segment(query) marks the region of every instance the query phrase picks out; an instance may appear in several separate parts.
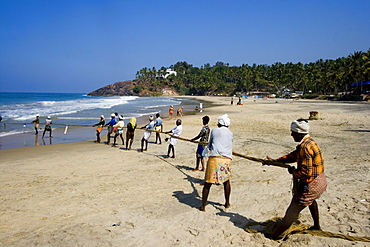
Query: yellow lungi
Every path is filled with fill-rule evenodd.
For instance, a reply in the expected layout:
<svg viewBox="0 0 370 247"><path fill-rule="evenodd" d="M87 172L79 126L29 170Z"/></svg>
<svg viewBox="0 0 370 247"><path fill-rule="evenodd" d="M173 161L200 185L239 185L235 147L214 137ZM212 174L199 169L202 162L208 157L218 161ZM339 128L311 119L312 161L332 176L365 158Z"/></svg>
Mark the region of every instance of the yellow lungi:
<svg viewBox="0 0 370 247"><path fill-rule="evenodd" d="M231 159L226 157L209 157L208 160L206 168L205 177L205 182L207 183L218 184L222 184L230 179L230 167Z"/></svg>

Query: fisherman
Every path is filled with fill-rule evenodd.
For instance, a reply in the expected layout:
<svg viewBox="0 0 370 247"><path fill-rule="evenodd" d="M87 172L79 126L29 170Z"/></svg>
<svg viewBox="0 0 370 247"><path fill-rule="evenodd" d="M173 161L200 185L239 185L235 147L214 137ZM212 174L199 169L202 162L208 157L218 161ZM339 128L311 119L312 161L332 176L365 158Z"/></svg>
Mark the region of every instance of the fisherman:
<svg viewBox="0 0 370 247"><path fill-rule="evenodd" d="M145 126L144 126L140 129L146 129L146 130L143 135L141 142L141 152L146 151L147 151L148 143L148 141L150 137L152 132L149 130L153 130L154 128L154 118L153 116L149 116L149 123ZM144 145L145 143L145 147L144 149Z"/></svg>
<svg viewBox="0 0 370 247"><path fill-rule="evenodd" d="M157 131L163 132L163 122L161 118L159 113L157 113L156 116L155 125L154 130ZM156 132L156 139L155 144L162 144L160 134L159 132Z"/></svg>
<svg viewBox="0 0 370 247"><path fill-rule="evenodd" d="M121 115L119 115L119 121L112 127L117 130L115 130L114 140L114 144L113 142L112 147L115 147L117 145L116 142L117 137L120 136L120 137L122 141L122 145L124 145L124 140L123 136L124 128L125 124L124 126L123 116Z"/></svg>
<svg viewBox="0 0 370 247"><path fill-rule="evenodd" d="M52 126L51 128L52 121L50 116L48 116L46 120L46 122L42 137L43 138L44 138L45 132L48 131L49 131L49 138L52 138Z"/></svg>
<svg viewBox="0 0 370 247"><path fill-rule="evenodd" d="M115 118L116 116L113 112L111 115L111 119L108 123L104 125L104 127L108 126L107 141L107 143L105 144L109 145L110 143L110 139L111 135L113 132L113 125L117 124L116 123L116 121Z"/></svg>
<svg viewBox="0 0 370 247"><path fill-rule="evenodd" d="M128 124L127 123L126 140L126 150L130 150L133 142L135 131L135 130L137 126L136 122L136 118L135 117L131 117L131 118ZM129 144L129 140L130 140L130 144ZM128 148L128 143L129 145L129 147Z"/></svg>
<svg viewBox="0 0 370 247"><path fill-rule="evenodd" d="M168 147L168 152L166 158L172 157L170 158L175 158L175 150L174 148L178 141L178 138L170 136L170 143ZM167 134L172 133L173 136L180 136L182 132L182 121L181 119L177 119L176 122L176 127L171 130L167 132L165 133ZM170 156L171 150L172 152L172 156Z"/></svg>
<svg viewBox="0 0 370 247"><path fill-rule="evenodd" d="M315 225L309 229L320 230L319 215L318 206L316 200L325 190L327 186L326 177L324 173L324 165L322 153L320 148L314 140L309 136L309 124L307 120L301 119L291 122L291 136L293 137L294 141L299 143L294 151L277 159L273 159L267 156L268 160L276 161L284 163L290 163L297 162L297 168L290 166L287 171L292 175L294 180L293 197L284 217L271 236L272 239L278 239L281 234L291 226L294 221L298 218L299 214L305 207L309 206L309 209Z"/></svg>
<svg viewBox="0 0 370 247"><path fill-rule="evenodd" d="M212 184L218 185L223 184L224 188L225 200L225 208L229 208L230 204L229 200L231 191L230 178L230 165L232 158L232 151L233 133L228 129L231 121L226 113L218 118L218 128L212 129L208 145L210 152L206 168L205 177L205 181L202 193L202 204L199 210L204 211L207 201L210 189Z"/></svg>
<svg viewBox="0 0 370 247"><path fill-rule="evenodd" d="M35 120L34 119L31 123L35 124L34 125L35 131L35 135L39 134L38 133L38 129L40 121L39 116L39 114L37 114Z"/></svg>
<svg viewBox="0 0 370 247"><path fill-rule="evenodd" d="M208 142L209 137L210 129L208 125L210 118L207 116L203 116L202 119L203 126L201 130L197 136L191 139L191 141L194 141L200 138L200 142ZM204 162L203 151L206 146L206 144L202 143L204 144L198 144L197 150L196 153L196 168L192 170L194 171L198 171L199 169L199 165L201 162L202 166L202 167L200 171L204 171Z"/></svg>
<svg viewBox="0 0 370 247"><path fill-rule="evenodd" d="M96 130L96 134L97 138L96 143L100 143L101 142L100 133L102 132L103 128L103 127L105 124L105 119L103 114L102 116L101 114L100 119L99 123L98 123L92 126L95 127L97 126Z"/></svg>

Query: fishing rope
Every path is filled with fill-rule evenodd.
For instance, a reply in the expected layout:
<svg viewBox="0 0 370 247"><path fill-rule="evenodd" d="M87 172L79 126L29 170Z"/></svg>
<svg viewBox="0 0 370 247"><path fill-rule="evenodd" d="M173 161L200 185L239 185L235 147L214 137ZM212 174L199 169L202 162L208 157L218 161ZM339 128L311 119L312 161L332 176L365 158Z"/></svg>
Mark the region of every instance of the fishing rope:
<svg viewBox="0 0 370 247"><path fill-rule="evenodd" d="M289 235L296 234L309 234L314 236L325 237L345 239L345 240L354 241L370 242L370 237L359 237L340 234L319 230L310 230L308 225L296 223L295 221L290 228L285 231L280 235L280 239L286 240ZM249 233L254 234L259 232L264 234L267 237L271 236L282 218L276 217L263 222L248 222L244 229L246 231ZM257 226L262 226L263 228L259 227Z"/></svg>
<svg viewBox="0 0 370 247"><path fill-rule="evenodd" d="M265 165L270 165L284 168L288 168L290 166L284 163L273 161L257 158L249 156L234 152L232 152L232 154L238 157L244 158L255 162L262 163ZM146 128L144 127L140 128L138 128L138 129L157 133L166 134L174 138L176 138L180 140L190 142L205 145L209 143L207 142L201 142L185 138L179 136L175 136L169 133L160 131L144 129ZM69 127L69 126L76 127L97 127L97 125L83 125L63 124L53 123L53 125L59 125ZM27 123L5 123L8 124L20 124L24 125ZM119 127L122 128L128 128L125 126L123 127ZM34 123L30 123L28 124L32 124Z"/></svg>

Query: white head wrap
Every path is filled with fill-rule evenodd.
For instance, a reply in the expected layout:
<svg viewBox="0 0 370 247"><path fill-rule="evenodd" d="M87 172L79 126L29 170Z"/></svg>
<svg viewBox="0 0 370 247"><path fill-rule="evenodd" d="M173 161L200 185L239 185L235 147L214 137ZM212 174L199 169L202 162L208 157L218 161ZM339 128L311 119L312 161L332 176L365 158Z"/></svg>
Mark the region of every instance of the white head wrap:
<svg viewBox="0 0 370 247"><path fill-rule="evenodd" d="M99 116L104 119L104 115Z"/></svg>
<svg viewBox="0 0 370 247"><path fill-rule="evenodd" d="M151 114L149 117L149 120L153 120L154 118Z"/></svg>
<svg viewBox="0 0 370 247"><path fill-rule="evenodd" d="M309 132L309 124L307 120L300 119L293 121L291 124L291 131L301 134L308 134Z"/></svg>
<svg viewBox="0 0 370 247"><path fill-rule="evenodd" d="M230 119L227 114L225 114L223 115L218 117L218 122L220 125L228 127L229 126L231 122Z"/></svg>

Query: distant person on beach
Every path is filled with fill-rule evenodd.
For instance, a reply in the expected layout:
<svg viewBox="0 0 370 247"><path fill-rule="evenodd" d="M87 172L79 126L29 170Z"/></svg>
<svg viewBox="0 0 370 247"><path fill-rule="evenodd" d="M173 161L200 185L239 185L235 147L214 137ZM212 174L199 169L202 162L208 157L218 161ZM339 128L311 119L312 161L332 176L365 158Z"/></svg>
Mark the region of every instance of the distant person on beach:
<svg viewBox="0 0 370 247"><path fill-rule="evenodd" d="M172 119L173 115L174 109L173 105L170 105L169 110L169 119Z"/></svg>
<svg viewBox="0 0 370 247"><path fill-rule="evenodd" d="M166 158L172 157L170 158L175 158L175 151L174 147L175 147L178 141L178 138L170 136L170 143L168 147L168 150ZM182 121L181 119L177 119L176 122L176 127L171 130L165 133L167 134L172 133L173 136L180 136L182 132ZM171 150L172 152L172 156L170 156Z"/></svg>
<svg viewBox="0 0 370 247"><path fill-rule="evenodd" d="M153 130L158 131L159 131L163 132L163 122L161 118L159 113L157 113L156 116L155 125L155 129ZM155 144L162 144L160 133L156 132L156 139Z"/></svg>
<svg viewBox="0 0 370 247"><path fill-rule="evenodd" d="M276 161L286 163L290 163L297 162L297 168L290 166L287 171L292 174L294 182L293 191L293 197L284 217L271 236L272 239L277 239L284 231L288 229L299 216L299 214L305 207L309 206L309 209L314 222L314 226L310 228L316 230L321 230L319 220L319 215L318 206L316 200L325 190L327 186L326 177L324 173L324 165L322 153L320 148L314 140L309 136L309 124L307 120L301 119L291 122L291 135L295 142L300 142L294 151L277 159L273 159L267 156L268 160Z"/></svg>
<svg viewBox="0 0 370 247"><path fill-rule="evenodd" d="M225 200L225 208L229 208L230 204L229 200L231 191L230 178L230 165L232 158L232 150L233 134L228 128L231 122L227 114L218 117L218 128L212 129L208 145L209 151L209 156L206 168L205 177L205 181L202 193L202 206L198 209L204 212L207 201L210 189L212 184L218 185L223 184L224 188Z"/></svg>
<svg viewBox="0 0 370 247"><path fill-rule="evenodd" d="M202 119L203 126L201 130L197 136L191 139L191 141L194 141L200 138L199 142L208 142L210 131L210 129L208 125L210 118L207 116L203 116ZM202 167L200 171L204 171L204 162L203 151L207 144L198 144L197 150L196 153L196 165L195 169L192 170L194 171L198 171L199 169L199 165L201 162L202 166Z"/></svg>
<svg viewBox="0 0 370 247"><path fill-rule="evenodd" d="M180 117L181 120L183 114L182 111L184 107L182 106L178 108L177 113L177 117Z"/></svg>
<svg viewBox="0 0 370 247"><path fill-rule="evenodd" d="M137 128L136 119L135 117L131 117L131 118L128 124L127 123L126 140L126 150L131 150L131 147L133 142L136 126ZM129 142L130 140L130 144Z"/></svg>
<svg viewBox="0 0 370 247"><path fill-rule="evenodd" d="M2 116L0 114L0 123L2 120Z"/></svg>
<svg viewBox="0 0 370 247"><path fill-rule="evenodd" d="M240 95L238 99L237 105L242 105L241 99Z"/></svg>
<svg viewBox="0 0 370 247"><path fill-rule="evenodd" d="M234 99L235 98L231 97L231 104L229 105L233 105Z"/></svg>
<svg viewBox="0 0 370 247"><path fill-rule="evenodd" d="M103 128L103 127L105 124L105 119L103 114L102 116L101 114L100 119L99 123L98 123L94 125L93 126L93 127L97 127L96 130L96 134L97 138L96 143L100 143L101 142L100 133L102 132Z"/></svg>
<svg viewBox="0 0 370 247"><path fill-rule="evenodd" d="M46 120L45 127L43 133L42 138L44 138L45 132L48 131L49 133L49 137L52 138L52 126L51 128L52 121L50 116L48 116Z"/></svg>
<svg viewBox="0 0 370 247"><path fill-rule="evenodd" d="M117 137L120 136L122 143L122 145L124 145L124 141L123 134L125 125L124 124L123 117L121 114L118 119L120 120L114 125L113 126L114 130L115 129L114 141L112 145L112 147L115 147L117 145L116 142Z"/></svg>
<svg viewBox="0 0 370 247"><path fill-rule="evenodd" d="M40 121L39 116L37 113L35 120L34 119L31 123L35 124L34 125L35 131L35 135L39 134L38 133L38 129Z"/></svg>
<svg viewBox="0 0 370 247"><path fill-rule="evenodd" d="M104 127L108 126L107 141L107 143L105 144L109 145L110 143L111 134L113 133L113 127L116 123L115 117L116 117L114 113L112 113L111 116L111 120L105 125L104 126Z"/></svg>
<svg viewBox="0 0 370 247"><path fill-rule="evenodd" d="M150 137L152 132L150 131L154 129L154 124L155 124L153 116L149 116L149 123L145 126L140 129L146 129L146 130L143 135L141 142L141 152L146 151L147 151L148 143L148 141ZM144 149L144 145L145 143L145 147Z"/></svg>

